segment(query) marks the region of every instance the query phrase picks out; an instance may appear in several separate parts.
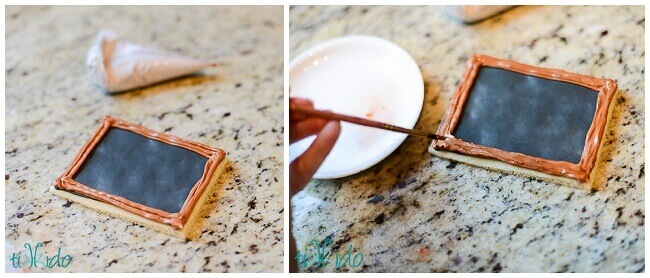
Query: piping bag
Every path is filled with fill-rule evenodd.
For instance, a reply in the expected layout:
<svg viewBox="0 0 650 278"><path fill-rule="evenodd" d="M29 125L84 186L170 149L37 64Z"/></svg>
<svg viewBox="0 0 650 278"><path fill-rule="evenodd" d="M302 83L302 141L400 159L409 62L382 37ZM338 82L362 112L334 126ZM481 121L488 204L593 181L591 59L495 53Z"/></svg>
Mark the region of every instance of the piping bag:
<svg viewBox="0 0 650 278"><path fill-rule="evenodd" d="M107 90L107 93L115 93L146 86L163 81L187 75L211 66L216 66L216 63L192 58L176 53L142 46L120 40L115 31L106 29L99 32L87 55L86 63L92 80L99 85Z"/></svg>
<svg viewBox="0 0 650 278"><path fill-rule="evenodd" d="M511 8L515 6L503 5L468 5L452 6L446 5L448 6L441 6L442 10L450 16L465 23L470 24L486 19Z"/></svg>

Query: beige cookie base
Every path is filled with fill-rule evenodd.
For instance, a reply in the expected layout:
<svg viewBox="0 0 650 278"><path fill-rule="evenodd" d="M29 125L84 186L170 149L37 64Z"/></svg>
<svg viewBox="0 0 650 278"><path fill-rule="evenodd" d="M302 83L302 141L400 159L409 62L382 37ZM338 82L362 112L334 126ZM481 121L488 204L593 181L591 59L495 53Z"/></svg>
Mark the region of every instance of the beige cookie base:
<svg viewBox="0 0 650 278"><path fill-rule="evenodd" d="M605 135L615 106L610 103L604 130L598 150L595 165L590 174L587 182L581 182L577 180L565 177L555 176L541 172L516 166L497 160L470 156L452 152L435 150L432 143L429 147L429 152L436 156L487 169L499 171L504 173L530 177L546 181L576 188L592 190L599 190L604 189L605 185L603 181L596 180L598 172L602 171L601 160ZM611 101L616 98L616 91Z"/></svg>
<svg viewBox="0 0 650 278"><path fill-rule="evenodd" d="M496 160L469 156L447 151L438 151L430 147L429 152L436 156L467 164L472 165L491 170L495 170L509 174L513 174L530 177L546 181L583 189L591 189L592 185L588 182L582 183L574 179L567 178L558 176L554 176L544 173L512 165Z"/></svg>
<svg viewBox="0 0 650 278"><path fill-rule="evenodd" d="M80 204L96 211L110 215L110 216L133 222L173 236L183 238L189 238L194 228L200 228L194 223L198 217L200 212L208 197L218 183L228 161L225 157L219 164L211 178L210 182L202 194L188 218L182 229L178 230L169 225L154 221L132 213L113 205L102 202L66 191L58 189L52 185L50 191L58 196Z"/></svg>

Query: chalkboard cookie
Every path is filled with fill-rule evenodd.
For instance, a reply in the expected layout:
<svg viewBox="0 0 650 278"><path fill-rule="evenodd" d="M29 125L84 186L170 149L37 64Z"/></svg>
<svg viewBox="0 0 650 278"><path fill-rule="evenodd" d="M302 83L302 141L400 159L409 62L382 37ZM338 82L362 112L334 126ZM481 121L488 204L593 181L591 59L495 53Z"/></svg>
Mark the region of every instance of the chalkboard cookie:
<svg viewBox="0 0 650 278"><path fill-rule="evenodd" d="M162 231L180 237L188 237L192 225L212 188L216 183L225 164L225 151L208 146L150 130L106 115L98 129L77 155L64 173L55 181L51 191L57 195L104 213Z"/></svg>
<svg viewBox="0 0 650 278"><path fill-rule="evenodd" d="M612 79L600 79L559 70L536 67L482 55L474 54L471 58L455 95L447 112L443 118L437 133L448 138L444 140L433 140L429 151L438 156L486 168L533 177L562 184L583 188L598 188L592 182L596 169L604 132L612 107L611 102L618 86Z"/></svg>

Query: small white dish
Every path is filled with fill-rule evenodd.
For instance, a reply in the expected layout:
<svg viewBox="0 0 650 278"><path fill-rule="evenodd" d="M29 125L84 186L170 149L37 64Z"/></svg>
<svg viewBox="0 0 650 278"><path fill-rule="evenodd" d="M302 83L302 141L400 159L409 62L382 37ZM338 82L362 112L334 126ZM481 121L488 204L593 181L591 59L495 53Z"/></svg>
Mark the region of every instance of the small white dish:
<svg viewBox="0 0 650 278"><path fill-rule="evenodd" d="M366 118L406 128L413 128L417 121L422 108L424 96L424 86L421 72L415 61L404 49L392 42L378 37L355 35L330 40L319 44L302 53L290 63L290 96L313 100L316 109L330 110L333 112ZM341 133L334 147L314 176L317 179L328 179L348 176L364 170L378 163L394 151L405 140L407 135L348 123L342 123ZM312 136L290 145L290 161L301 155L312 143L316 136Z"/></svg>

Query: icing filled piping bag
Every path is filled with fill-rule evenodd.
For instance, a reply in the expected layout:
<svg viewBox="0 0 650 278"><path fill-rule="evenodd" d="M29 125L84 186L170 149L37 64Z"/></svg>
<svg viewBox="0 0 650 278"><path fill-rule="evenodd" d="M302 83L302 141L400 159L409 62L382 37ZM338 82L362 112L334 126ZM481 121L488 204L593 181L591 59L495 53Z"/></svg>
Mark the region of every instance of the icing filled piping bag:
<svg viewBox="0 0 650 278"><path fill-rule="evenodd" d="M443 11L452 17L462 21L469 24L477 22L486 19L513 7L514 6L502 5L486 5L482 6L476 5L469 5L451 6L442 6Z"/></svg>
<svg viewBox="0 0 650 278"><path fill-rule="evenodd" d="M145 47L120 40L116 33L112 30L101 30L97 36L94 43L88 53L86 61L91 79L102 87L106 89L108 93L114 93L146 86L159 82L187 75L211 66L216 66L216 63L192 58L177 53Z"/></svg>

